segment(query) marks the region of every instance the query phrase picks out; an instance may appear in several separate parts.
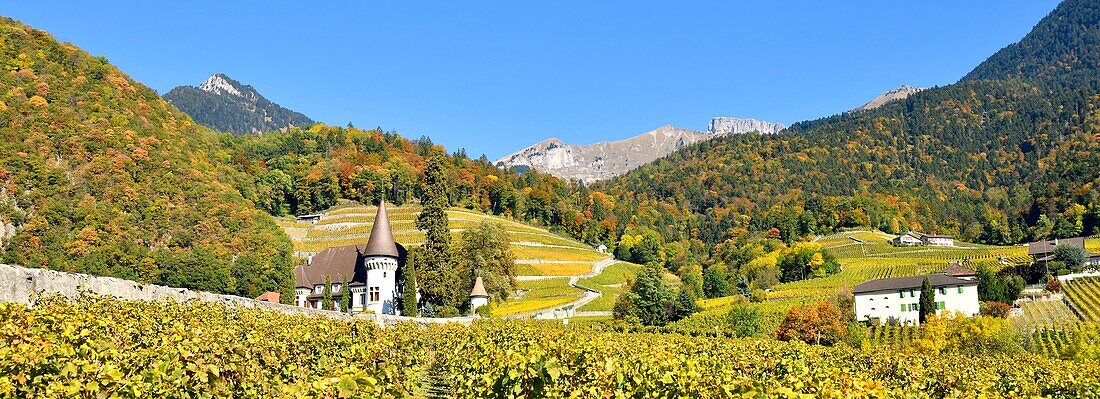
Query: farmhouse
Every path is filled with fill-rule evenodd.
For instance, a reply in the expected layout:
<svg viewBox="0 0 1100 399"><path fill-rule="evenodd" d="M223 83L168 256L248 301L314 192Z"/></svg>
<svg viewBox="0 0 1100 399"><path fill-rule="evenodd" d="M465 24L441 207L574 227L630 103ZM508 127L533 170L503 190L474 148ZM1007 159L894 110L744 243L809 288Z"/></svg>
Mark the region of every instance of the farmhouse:
<svg viewBox="0 0 1100 399"><path fill-rule="evenodd" d="M951 276L946 273L881 279L868 281L855 286L853 292L855 299L856 320L866 320L883 324L895 319L899 323L917 324L919 320L919 302L922 283L926 277L932 285L935 296L937 314L943 311L960 313L969 317L979 314L979 303L976 280Z"/></svg>
<svg viewBox="0 0 1100 399"><path fill-rule="evenodd" d="M1054 260L1054 251L1057 246L1071 246L1079 248L1087 255L1085 264L1093 266L1100 265L1100 254L1093 254L1088 252L1085 247L1085 239L1081 237L1058 239L1034 242L1028 244L1028 255L1035 259L1036 263L1044 264Z"/></svg>
<svg viewBox="0 0 1100 399"><path fill-rule="evenodd" d="M930 235L926 234L922 235L920 239L923 244L927 246L954 246L954 237L947 235Z"/></svg>
<svg viewBox="0 0 1100 399"><path fill-rule="evenodd" d="M909 246L918 246L923 244L922 240L910 234L904 234L898 236L891 240L891 244L896 247Z"/></svg>
<svg viewBox="0 0 1100 399"><path fill-rule="evenodd" d="M296 306L322 309L326 282L331 286L332 310L343 311L340 306L344 295L350 295L350 307L353 312L368 311L378 314L399 314L397 304L401 296L398 285L398 274L404 270L407 253L404 247L395 242L384 203L380 202L367 244L328 248L311 257L305 264L295 268L296 294L295 302Z"/></svg>

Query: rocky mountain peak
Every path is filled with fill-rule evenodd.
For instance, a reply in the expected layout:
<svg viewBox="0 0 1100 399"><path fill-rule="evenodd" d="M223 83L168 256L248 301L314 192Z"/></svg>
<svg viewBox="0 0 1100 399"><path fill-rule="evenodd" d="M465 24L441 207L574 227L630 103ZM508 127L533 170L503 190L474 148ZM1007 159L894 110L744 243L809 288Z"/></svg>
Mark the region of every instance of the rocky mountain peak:
<svg viewBox="0 0 1100 399"><path fill-rule="evenodd" d="M740 134L754 131L763 134L774 134L786 128L785 124L767 122L749 118L744 119L731 117L713 117L709 124L708 131L713 135L721 135Z"/></svg>

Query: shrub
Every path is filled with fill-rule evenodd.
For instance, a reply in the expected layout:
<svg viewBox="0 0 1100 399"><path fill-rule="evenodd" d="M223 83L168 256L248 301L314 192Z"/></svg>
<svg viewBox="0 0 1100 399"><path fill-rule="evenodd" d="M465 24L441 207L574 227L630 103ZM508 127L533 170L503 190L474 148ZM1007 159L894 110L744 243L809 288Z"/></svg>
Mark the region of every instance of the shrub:
<svg viewBox="0 0 1100 399"><path fill-rule="evenodd" d="M733 306L727 314L725 319L728 329L734 337L750 337L758 335L761 330L761 317L760 313L757 309L740 304Z"/></svg>
<svg viewBox="0 0 1100 399"><path fill-rule="evenodd" d="M994 301L986 301L980 303L980 313L984 316L1003 318L1007 317L1013 306L1007 303Z"/></svg>

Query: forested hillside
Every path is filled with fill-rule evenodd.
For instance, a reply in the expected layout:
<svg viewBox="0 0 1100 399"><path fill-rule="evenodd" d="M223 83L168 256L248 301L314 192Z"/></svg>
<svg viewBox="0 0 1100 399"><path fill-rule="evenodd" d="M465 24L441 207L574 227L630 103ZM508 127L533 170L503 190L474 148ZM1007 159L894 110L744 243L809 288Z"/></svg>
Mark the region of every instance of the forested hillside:
<svg viewBox="0 0 1100 399"><path fill-rule="evenodd" d="M199 126L140 83L133 81L101 57L95 57L13 20L0 17L0 88L0 188L0 245L0 261L29 266L127 278L140 281L252 296L267 290L290 289L291 243L269 216L257 209L234 188L247 177L229 166L228 158L215 133Z"/></svg>
<svg viewBox="0 0 1100 399"><path fill-rule="evenodd" d="M1100 220L1100 200L1096 189L1100 159L1100 85L1093 54L1100 44L1096 6L1070 0L1041 22L1028 37L991 58L969 76L1007 80L966 80L954 85L926 90L869 112L842 115L796 124L779 135L727 137L698 144L597 187L621 202L637 201L639 209L669 209L673 212L638 212L633 222L660 231L667 240L698 239L709 245L719 243L738 231L766 231L775 227L783 238L792 239L845 227L873 227L889 232L917 231L958 235L967 240L1000 244L1050 237L1064 237L1096 233ZM1021 73L1004 72L1009 65L1017 66ZM1073 59L1067 63L1050 60Z"/></svg>

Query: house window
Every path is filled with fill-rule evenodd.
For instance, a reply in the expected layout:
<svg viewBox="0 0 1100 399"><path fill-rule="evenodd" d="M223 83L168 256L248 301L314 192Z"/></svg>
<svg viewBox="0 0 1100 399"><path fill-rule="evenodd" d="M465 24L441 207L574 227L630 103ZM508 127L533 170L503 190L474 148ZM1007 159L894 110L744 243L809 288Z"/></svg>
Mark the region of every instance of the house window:
<svg viewBox="0 0 1100 399"><path fill-rule="evenodd" d="M380 300L380 291L379 287L370 287L369 289L370 301L372 302L376 302Z"/></svg>
<svg viewBox="0 0 1100 399"><path fill-rule="evenodd" d="M323 289L323 286L321 285L315 285L314 292L317 293L322 293Z"/></svg>
<svg viewBox="0 0 1100 399"><path fill-rule="evenodd" d="M945 308L945 302L943 301L940 301L936 302L936 308L937 310L941 310Z"/></svg>
<svg viewBox="0 0 1100 399"><path fill-rule="evenodd" d="M898 292L900 293L900 297L903 298L905 297L905 292L903 291Z"/></svg>
<svg viewBox="0 0 1100 399"><path fill-rule="evenodd" d="M939 294L946 294L946 288L944 287L940 287L939 290Z"/></svg>
<svg viewBox="0 0 1100 399"><path fill-rule="evenodd" d="M961 294L963 293L963 288L964 287L961 286L957 287L957 291L960 295Z"/></svg>
<svg viewBox="0 0 1100 399"><path fill-rule="evenodd" d="M312 299L310 308L318 309L319 307L319 301L317 300L313 300Z"/></svg>
<svg viewBox="0 0 1100 399"><path fill-rule="evenodd" d="M360 297L361 295L360 302L361 304L365 304L367 301L367 294L365 293L360 294Z"/></svg>

